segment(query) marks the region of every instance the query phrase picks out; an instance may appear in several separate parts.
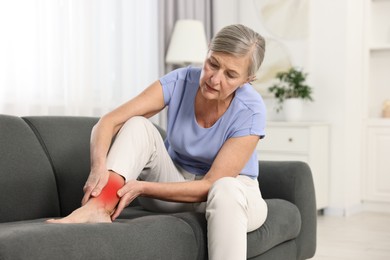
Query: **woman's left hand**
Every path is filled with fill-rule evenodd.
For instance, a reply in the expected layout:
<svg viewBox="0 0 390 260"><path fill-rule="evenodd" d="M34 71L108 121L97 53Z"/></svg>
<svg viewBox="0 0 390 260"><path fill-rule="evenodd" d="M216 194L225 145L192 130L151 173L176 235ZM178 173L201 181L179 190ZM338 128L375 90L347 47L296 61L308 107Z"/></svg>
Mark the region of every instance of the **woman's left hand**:
<svg viewBox="0 0 390 260"><path fill-rule="evenodd" d="M126 207L135 199L140 195L142 194L142 181L132 180L126 183L122 188L118 190L117 194L120 198L119 204L117 206L114 213L113 213L111 217L113 221L114 220L118 217L125 207Z"/></svg>

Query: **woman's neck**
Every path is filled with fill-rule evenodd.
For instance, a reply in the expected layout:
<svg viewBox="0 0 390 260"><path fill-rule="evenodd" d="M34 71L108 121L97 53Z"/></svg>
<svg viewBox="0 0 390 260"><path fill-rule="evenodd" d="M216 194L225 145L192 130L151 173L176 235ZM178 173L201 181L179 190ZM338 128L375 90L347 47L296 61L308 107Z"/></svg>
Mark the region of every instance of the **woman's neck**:
<svg viewBox="0 0 390 260"><path fill-rule="evenodd" d="M199 125L205 128L212 127L218 120L228 109L234 97L234 93L225 100L208 100L204 98L200 91L198 91L195 100L195 116L197 121Z"/></svg>

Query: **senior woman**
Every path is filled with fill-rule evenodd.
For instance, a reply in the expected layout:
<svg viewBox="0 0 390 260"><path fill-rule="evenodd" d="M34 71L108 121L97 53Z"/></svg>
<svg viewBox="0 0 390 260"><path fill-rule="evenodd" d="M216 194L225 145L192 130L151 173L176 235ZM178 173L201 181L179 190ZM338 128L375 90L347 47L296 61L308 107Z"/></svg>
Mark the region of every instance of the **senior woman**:
<svg viewBox="0 0 390 260"><path fill-rule="evenodd" d="M258 163L255 148L260 138L264 137L265 119L265 107L261 97L250 84L264 57L265 41L260 35L248 27L238 24L225 27L218 32L211 42L202 68L188 67L174 70L152 84L139 95L101 118L93 129L91 139L91 172L84 188L85 195L81 207L63 219L48 221L52 223L95 222L110 222L116 219L124 208L137 197L145 208L154 211L169 212L192 211L205 212L208 225L208 246L210 259L246 259L246 233L259 228L265 221L267 214L267 206L261 195L257 181ZM163 141L157 130L147 119L168 106L167 138ZM114 135L115 139L110 148Z"/></svg>

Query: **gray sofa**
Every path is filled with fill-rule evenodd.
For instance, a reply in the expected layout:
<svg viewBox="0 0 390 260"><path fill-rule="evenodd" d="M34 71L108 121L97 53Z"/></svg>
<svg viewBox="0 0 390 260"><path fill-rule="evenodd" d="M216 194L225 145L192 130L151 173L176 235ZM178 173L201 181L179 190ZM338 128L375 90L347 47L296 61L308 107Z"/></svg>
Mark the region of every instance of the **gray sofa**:
<svg viewBox="0 0 390 260"><path fill-rule="evenodd" d="M187 212L176 214L159 214L146 211L135 202L125 209L120 218L112 224L47 224L43 221L48 218L65 216L78 207L83 194L82 188L89 173L89 143L91 128L97 122L97 118L81 117L19 117L0 115L0 259L95 259L163 259L174 260L207 259L207 232L204 214ZM316 214L315 195L311 172L307 164L300 162L276 162L264 161L259 163L260 167L259 183L269 209L267 220L262 227L248 234L248 259L273 259L277 260L296 259L306 259L313 256L316 248Z"/></svg>

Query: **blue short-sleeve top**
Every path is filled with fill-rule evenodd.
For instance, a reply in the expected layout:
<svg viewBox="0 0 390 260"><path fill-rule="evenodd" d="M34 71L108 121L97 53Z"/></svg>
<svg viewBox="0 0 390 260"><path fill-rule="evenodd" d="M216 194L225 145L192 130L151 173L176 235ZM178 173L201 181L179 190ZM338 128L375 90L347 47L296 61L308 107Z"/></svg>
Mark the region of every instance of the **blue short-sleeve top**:
<svg viewBox="0 0 390 260"><path fill-rule="evenodd" d="M168 108L166 147L173 161L187 171L196 175L205 175L209 170L220 149L227 139L237 137L252 135L256 135L262 138L265 134L266 109L261 96L250 84L246 84L242 87L237 89L234 97L230 105L227 110L211 128L204 128L198 124L195 115L194 104L196 95L199 88L199 84L201 68L187 67L172 71L159 79L163 89L164 101ZM248 176L252 178L256 178L258 174L258 162L256 150L254 151L246 165L242 170L240 174Z"/></svg>

